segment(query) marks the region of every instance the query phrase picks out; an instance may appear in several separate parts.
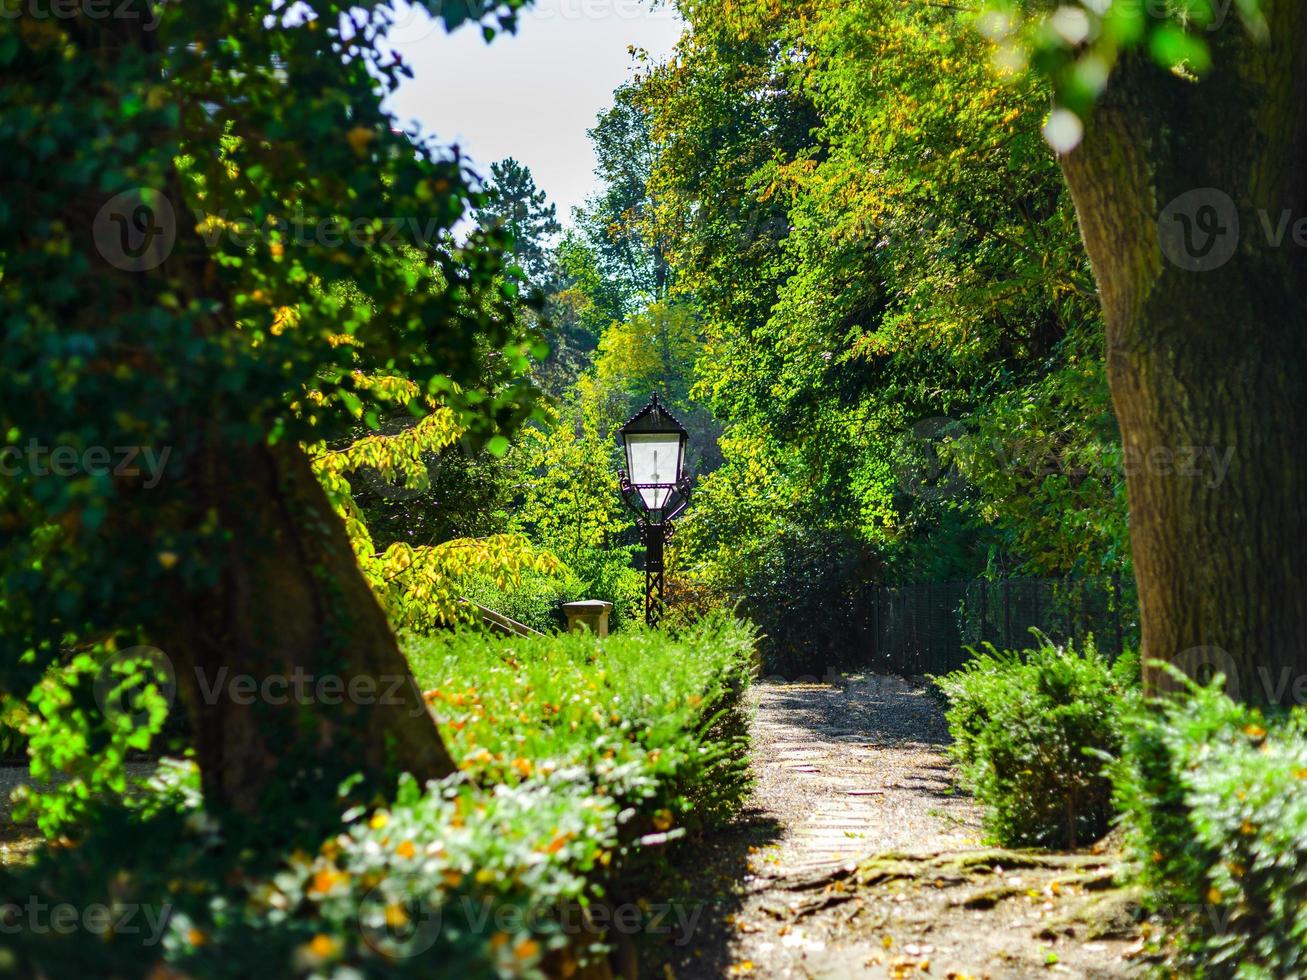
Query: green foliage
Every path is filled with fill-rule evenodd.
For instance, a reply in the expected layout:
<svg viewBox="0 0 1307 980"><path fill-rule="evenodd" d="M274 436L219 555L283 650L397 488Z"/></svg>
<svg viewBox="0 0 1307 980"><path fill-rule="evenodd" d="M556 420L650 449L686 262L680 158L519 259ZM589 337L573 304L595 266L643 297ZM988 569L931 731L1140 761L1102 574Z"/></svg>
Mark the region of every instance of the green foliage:
<svg viewBox="0 0 1307 980"><path fill-rule="evenodd" d="M594 911L611 879L670 839L731 815L748 787L741 699L752 633L738 623L719 619L675 638L641 632L602 641L577 633L535 640L493 640L471 632L415 642L409 651L447 741L463 773L422 789L409 779L388 805L346 811L335 834L287 843L286 828L299 814L263 813L256 824L215 820L186 787L195 774L168 775L148 818L113 806L97 811L94 830L77 848L48 851L5 892L84 908L101 901L117 910L138 905L134 931L20 929L7 936L0 967L27 976L141 975L165 969L205 977L362 975L368 977L454 975L471 977L569 975L581 957L602 952L602 933L582 931L582 910ZM330 798L302 803L309 808L330 805Z"/></svg>
<svg viewBox="0 0 1307 980"><path fill-rule="evenodd" d="M611 547L622 535L630 533L632 521L621 505L617 484L620 452L591 384L584 378L573 396L559 407L547 427L525 429L514 449L513 464L522 475L521 496L513 516L514 526L568 564L592 550Z"/></svg>
<svg viewBox="0 0 1307 980"><path fill-rule="evenodd" d="M573 556L570 567L578 582L581 592L579 598L610 601L614 605L610 615L610 629L620 629L643 623L644 573L633 568L634 557L641 551L639 546L630 546L596 549Z"/></svg>
<svg viewBox="0 0 1307 980"><path fill-rule="evenodd" d="M535 288L543 288L550 270L550 263L547 248L549 239L563 229L557 220L555 205L547 203L545 192L538 189L529 169L511 158L491 164L491 175L488 186L489 201L475 213L481 226L499 228L508 235L512 254L527 283Z"/></svg>
<svg viewBox="0 0 1307 980"><path fill-rule="evenodd" d="M1117 754L1121 744L1122 713L1136 696L1138 667L1135 657L1123 657L1114 665L1096 651L1090 639L1081 651L1056 646L1041 637L1038 646L1021 652L998 651L990 644L963 668L936 681L950 702L946 718L954 740L950 752L961 768L965 782L985 808L985 827L1000 844L1021 846L1074 847L1087 844L1106 834L1112 814L1110 781L1103 771L1103 754Z"/></svg>
<svg viewBox="0 0 1307 980"><path fill-rule="evenodd" d="M267 515L284 502L250 490L242 463L273 445L335 446L397 411L426 417L436 397L461 427L485 434L510 429L530 412L525 373L533 347L521 321L517 284L505 276L504 235L490 230L456 238L452 230L485 199L457 155L401 128L384 103L409 70L387 43L396 12L388 3L287 5L204 0L191 6L127 2L111 16L6 8L0 33L0 184L25 189L0 201L0 372L5 379L0 428L6 446L40 445L88 461L69 477L29 465L0 481L0 691L21 702L74 647L100 654L169 632L182 608L215 590ZM426 5L449 27L473 21L489 35L513 24L517 2L469 2ZM86 713L67 738L113 764L132 746L99 713ZM349 649L329 603L319 605L325 639ZM113 447L134 447L136 465L118 472ZM488 358L509 381L483 386ZM267 454L301 465L294 449ZM158 463L142 473L141 455Z"/></svg>
<svg viewBox="0 0 1307 980"><path fill-rule="evenodd" d="M591 354L605 329L625 315L627 300L620 285L604 274L597 248L575 229L569 229L554 250L551 292L546 305L550 354L537 371L544 388L552 394L561 396L589 365Z"/></svg>
<svg viewBox="0 0 1307 980"><path fill-rule="evenodd" d="M440 635L410 643L409 652L415 674L436 711L452 754L496 782L517 783L546 767L546 771L584 770L594 790L628 805L647 807L652 801L687 820L725 812L738 803L745 784L740 741L708 737L718 712L739 710L753 633L728 617L712 617L672 637L639 629L599 641L586 632L487 644L473 634ZM712 800L707 810L695 810L695 800Z"/></svg>
<svg viewBox="0 0 1307 980"><path fill-rule="evenodd" d="M565 618L561 610L562 603L585 597L580 583L567 566L561 566L554 573L528 571L521 573L516 580L501 587L491 579L474 575L467 578L462 588L463 594L466 598L541 632L555 632L565 627Z"/></svg>
<svg viewBox="0 0 1307 980"><path fill-rule="evenodd" d="M1184 680L1183 695L1154 703L1129 715L1122 752L1110 771L1137 878L1147 886L1151 905L1173 928L1160 949L1171 968L1195 976L1269 979L1299 975L1307 964L1307 734L1307 712L1297 707L1291 714L1269 717L1226 696L1220 676L1205 688Z"/></svg>
<svg viewBox="0 0 1307 980"><path fill-rule="evenodd" d="M660 148L651 127L647 107L640 102L637 84L631 83L617 88L612 106L605 110L589 133L598 161L596 173L603 189L575 215L599 260L604 276L615 284L627 303L624 313L636 313L644 306L665 298L672 278L660 231L653 221L656 203L648 182Z"/></svg>
<svg viewBox="0 0 1307 980"><path fill-rule="evenodd" d="M1194 81L1211 68L1213 50L1219 50L1228 32L1246 31L1255 39L1265 38L1269 29L1260 0L1236 0L1231 18L1231 4L1216 4L1203 0L1179 0L1156 6L1113 4L1102 6L1060 6L1043 2L996 0L986 4L976 17L977 28L995 43L995 61L1010 71L1020 71L1028 65L1050 79L1059 105L1051 117L1049 142L1065 153L1078 143L1084 125L1116 64L1140 51L1161 69Z"/></svg>
<svg viewBox="0 0 1307 980"><path fill-rule="evenodd" d="M1124 484L1101 351L1100 318L1092 278L1056 159L1040 132L1049 94L1041 80L995 69L971 14L943 5L816 2L683 4L689 30L674 59L640 79L637 96L650 115L656 155L648 184L678 303L692 310L704 339L692 391L723 424L722 467L698 484L681 558L704 582L757 608L781 607L807 583L775 573L805 574L807 542L847 540L839 552L866 550L868 573L892 583L1004 573L1095 574L1127 568ZM738 555L766 556L771 568L745 585ZM778 533L793 550L774 547Z"/></svg>
<svg viewBox="0 0 1307 980"><path fill-rule="evenodd" d="M25 786L17 792L15 818L33 821L47 838L74 832L89 819L94 800L102 796L124 797L130 784L123 765L129 753L149 750L166 725L175 681L170 665L153 648L139 647L119 651L107 646L76 653L46 673L23 703L14 705L13 716L24 742L30 773L35 780L52 784L38 793Z"/></svg>
<svg viewBox="0 0 1307 980"><path fill-rule="evenodd" d="M609 620L609 630L619 630L636 624L642 613L643 575L632 567L633 547L607 549L590 549L573 554L571 565L561 566L552 572L524 571L514 580L501 585L483 576L473 576L464 581L463 592L470 599L542 632L548 632L564 628L566 624L562 603L581 600L602 600L613 604Z"/></svg>
<svg viewBox="0 0 1307 980"><path fill-rule="evenodd" d="M825 675L826 670L846 661L868 629L862 584L874 578L880 569L864 545L839 528L816 529L785 520L767 535L751 539L745 548L734 553L734 561L713 562L708 568L691 577L711 583L712 594L724 601L738 601L738 610L757 626L761 634L759 645L764 673ZM712 513L697 515L688 531L693 540L712 519Z"/></svg>

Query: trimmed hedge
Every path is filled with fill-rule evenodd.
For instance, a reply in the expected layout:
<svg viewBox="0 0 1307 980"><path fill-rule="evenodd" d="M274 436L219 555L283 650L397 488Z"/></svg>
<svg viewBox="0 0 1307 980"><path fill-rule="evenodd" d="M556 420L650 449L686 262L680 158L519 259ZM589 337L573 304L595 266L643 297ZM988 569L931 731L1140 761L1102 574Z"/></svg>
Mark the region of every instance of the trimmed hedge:
<svg viewBox="0 0 1307 980"><path fill-rule="evenodd" d="M151 807L132 810L104 805L76 847L51 848L29 868L0 878L0 913L17 926L0 949L0 972L56 977L161 974L243 978L253 975L489 977L567 975L587 959L605 955L602 903L606 883L667 840L733 813L747 790L746 730L742 702L754 634L744 625L717 617L677 636L637 632L598 640L589 634L497 640L472 632L408 642L411 660L462 772L425 788L406 780L392 802L335 816L335 830L313 831L331 811L330 791L297 812L266 812L255 823L221 822L199 806L193 767L170 766L160 774ZM136 907L132 930L89 928L84 912L101 904L113 911ZM47 911L62 902L77 911L79 927L63 932L33 922L34 901Z"/></svg>
<svg viewBox="0 0 1307 980"><path fill-rule="evenodd" d="M1122 707L1132 699L1139 667L1133 657L1121 657L1115 666L1088 641L1082 651L1057 646L1042 637L1036 647L1021 652L999 651L987 644L964 667L935 681L948 699L947 721L954 740L949 753L958 762L965 783L985 809L985 828L998 843L1013 846L1079 847L1105 835L1112 815L1111 784L1103 772L1103 752L1114 755L1119 751Z"/></svg>
<svg viewBox="0 0 1307 980"><path fill-rule="evenodd" d="M1307 976L1307 710L1269 717L1257 709L1233 702L1223 693L1219 676L1208 688L1188 684L1188 694L1155 703L1128 718L1123 757L1110 770L1136 876L1147 886L1149 906L1172 926L1159 949L1170 968L1193 976L1274 979Z"/></svg>

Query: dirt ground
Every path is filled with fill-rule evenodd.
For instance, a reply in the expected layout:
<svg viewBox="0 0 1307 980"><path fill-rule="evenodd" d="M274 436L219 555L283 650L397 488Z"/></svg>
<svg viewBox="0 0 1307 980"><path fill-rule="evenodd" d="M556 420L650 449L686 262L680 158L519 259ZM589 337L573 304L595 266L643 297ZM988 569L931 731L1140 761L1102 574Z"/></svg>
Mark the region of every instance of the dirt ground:
<svg viewBox="0 0 1307 980"><path fill-rule="evenodd" d="M1114 886L1115 855L1109 850L1062 853L1008 851L983 847L978 808L957 785L955 771L943 752L948 740L941 705L920 685L893 677L855 676L836 684L762 683L755 688L754 764L757 783L751 807L732 826L703 842L684 846L674 861L678 878L664 885L675 895L681 919L695 924L673 940L644 947L641 975L665 978L754 977L798 978L889 977L1005 978L1041 976L1113 978L1130 976L1140 947L1132 895Z"/></svg>

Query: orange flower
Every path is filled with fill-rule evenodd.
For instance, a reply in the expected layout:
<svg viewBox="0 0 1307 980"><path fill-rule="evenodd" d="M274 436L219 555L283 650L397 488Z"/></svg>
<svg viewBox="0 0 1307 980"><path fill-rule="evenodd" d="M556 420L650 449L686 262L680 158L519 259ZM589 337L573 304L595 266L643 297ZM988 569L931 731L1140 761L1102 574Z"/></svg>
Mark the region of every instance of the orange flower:
<svg viewBox="0 0 1307 980"><path fill-rule="evenodd" d="M564 847L571 837L571 833L565 833L556 837L546 848L546 852L550 854L555 854Z"/></svg>
<svg viewBox="0 0 1307 980"><path fill-rule="evenodd" d="M308 945L308 949L314 956L324 959L334 955L338 945L336 940L323 933L317 933Z"/></svg>
<svg viewBox="0 0 1307 980"><path fill-rule="evenodd" d="M334 889L337 884L348 882L348 875L340 872L333 868L324 868L319 870L314 874L309 889L310 893L318 895L326 894Z"/></svg>
<svg viewBox="0 0 1307 980"><path fill-rule="evenodd" d="M540 946L538 942L530 938L524 938L514 945L513 950L514 955L520 960L529 961L536 959L540 951Z"/></svg>

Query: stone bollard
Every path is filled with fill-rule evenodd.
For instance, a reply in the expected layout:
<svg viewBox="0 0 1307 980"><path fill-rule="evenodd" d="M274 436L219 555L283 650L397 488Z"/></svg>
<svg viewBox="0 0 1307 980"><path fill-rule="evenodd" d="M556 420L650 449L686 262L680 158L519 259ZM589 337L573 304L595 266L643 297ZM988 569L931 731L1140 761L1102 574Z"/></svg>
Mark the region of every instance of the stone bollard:
<svg viewBox="0 0 1307 980"><path fill-rule="evenodd" d="M614 604L599 599L563 603L563 610L567 620L568 631L573 632L588 629L600 637L608 636L608 616Z"/></svg>

